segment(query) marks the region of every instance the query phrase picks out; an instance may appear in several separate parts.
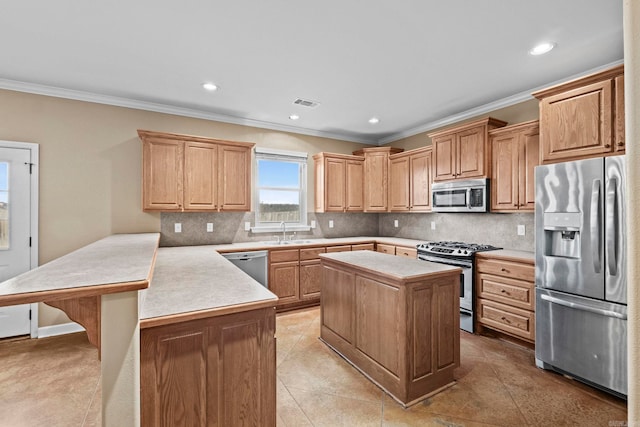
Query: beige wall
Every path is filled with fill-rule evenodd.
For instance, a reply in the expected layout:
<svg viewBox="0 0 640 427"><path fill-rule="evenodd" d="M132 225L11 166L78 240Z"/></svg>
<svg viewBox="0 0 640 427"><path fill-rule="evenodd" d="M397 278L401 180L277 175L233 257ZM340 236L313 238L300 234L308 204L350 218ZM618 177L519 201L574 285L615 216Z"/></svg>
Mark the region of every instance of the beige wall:
<svg viewBox="0 0 640 427"><path fill-rule="evenodd" d="M489 116L508 122L510 124L515 124L538 119L539 117L538 100L533 98L532 99L482 115L450 125L437 128L387 144L389 146L402 148L408 150L418 148L427 145L431 145L431 140L426 134L451 126L461 124Z"/></svg>
<svg viewBox="0 0 640 427"><path fill-rule="evenodd" d="M287 133L191 118L10 91L0 90L0 140L31 142L40 144L40 187L39 262L42 264L112 233L160 232L160 215L156 213L144 213L141 209L141 144L137 135L137 129L143 129L206 136L229 140L252 142L265 147L308 152L310 156L320 151L327 151L350 154L364 145L355 143ZM67 318L61 311L41 305L39 324L45 326L67 322ZM313 161L309 157L309 184L313 183ZM313 206L313 186L309 185L309 206Z"/></svg>

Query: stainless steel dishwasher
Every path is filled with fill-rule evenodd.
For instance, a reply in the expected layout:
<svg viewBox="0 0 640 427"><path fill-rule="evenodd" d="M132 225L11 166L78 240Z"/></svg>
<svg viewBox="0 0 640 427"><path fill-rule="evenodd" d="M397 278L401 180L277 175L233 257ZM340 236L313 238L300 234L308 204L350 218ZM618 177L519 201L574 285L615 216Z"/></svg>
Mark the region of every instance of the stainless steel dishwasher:
<svg viewBox="0 0 640 427"><path fill-rule="evenodd" d="M222 254L223 256L259 283L268 288L268 265L267 261L268 251L258 251L242 252Z"/></svg>

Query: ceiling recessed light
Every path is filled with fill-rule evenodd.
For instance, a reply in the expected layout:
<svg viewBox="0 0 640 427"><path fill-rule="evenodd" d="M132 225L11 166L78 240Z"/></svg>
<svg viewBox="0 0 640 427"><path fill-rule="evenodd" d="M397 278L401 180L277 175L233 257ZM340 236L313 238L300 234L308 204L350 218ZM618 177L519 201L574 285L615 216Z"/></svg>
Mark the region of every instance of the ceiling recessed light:
<svg viewBox="0 0 640 427"><path fill-rule="evenodd" d="M376 117L373 117L368 120L368 122L371 124L375 124L379 123L380 119Z"/></svg>
<svg viewBox="0 0 640 427"><path fill-rule="evenodd" d="M202 85L204 89L208 90L209 91L216 91L218 88L218 86L213 83L207 82Z"/></svg>
<svg viewBox="0 0 640 427"><path fill-rule="evenodd" d="M553 49L556 45L555 43L551 42L545 42L537 45L531 49L529 50L529 54L534 56L541 55L547 53Z"/></svg>
<svg viewBox="0 0 640 427"><path fill-rule="evenodd" d="M289 119L293 120L297 120L301 117L300 116L295 114L291 114L289 117Z"/></svg>

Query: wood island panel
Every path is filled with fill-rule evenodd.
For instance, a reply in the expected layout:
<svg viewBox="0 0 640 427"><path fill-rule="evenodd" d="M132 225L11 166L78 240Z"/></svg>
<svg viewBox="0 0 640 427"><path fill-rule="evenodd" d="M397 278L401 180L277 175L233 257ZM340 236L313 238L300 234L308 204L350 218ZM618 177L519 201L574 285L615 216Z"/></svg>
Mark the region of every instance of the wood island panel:
<svg viewBox="0 0 640 427"><path fill-rule="evenodd" d="M459 297L459 269L434 267L439 265L423 261L397 257L375 252L352 252L321 255L323 272L321 308L321 339L350 363L404 406L409 406L453 384L453 372L460 362Z"/></svg>

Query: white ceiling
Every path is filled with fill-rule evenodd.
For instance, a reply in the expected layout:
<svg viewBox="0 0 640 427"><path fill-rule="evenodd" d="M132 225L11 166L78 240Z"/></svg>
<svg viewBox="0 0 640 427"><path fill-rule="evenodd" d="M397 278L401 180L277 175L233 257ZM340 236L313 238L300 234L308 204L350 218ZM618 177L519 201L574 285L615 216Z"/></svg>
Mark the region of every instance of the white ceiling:
<svg viewBox="0 0 640 427"><path fill-rule="evenodd" d="M525 98L531 90L617 62L623 59L622 0L322 0L266 0L203 1L138 0L125 2L73 0L0 1L0 88L26 91L153 110L368 143L383 143L432 128L464 113L482 111L484 106L506 105ZM548 55L532 57L526 51L546 39L558 44ZM321 106L311 109L292 104L299 97L319 102ZM206 92L200 85L209 80L220 86L217 92ZM381 118L376 126L367 122L372 115ZM294 113L302 118L294 122L287 117Z"/></svg>

